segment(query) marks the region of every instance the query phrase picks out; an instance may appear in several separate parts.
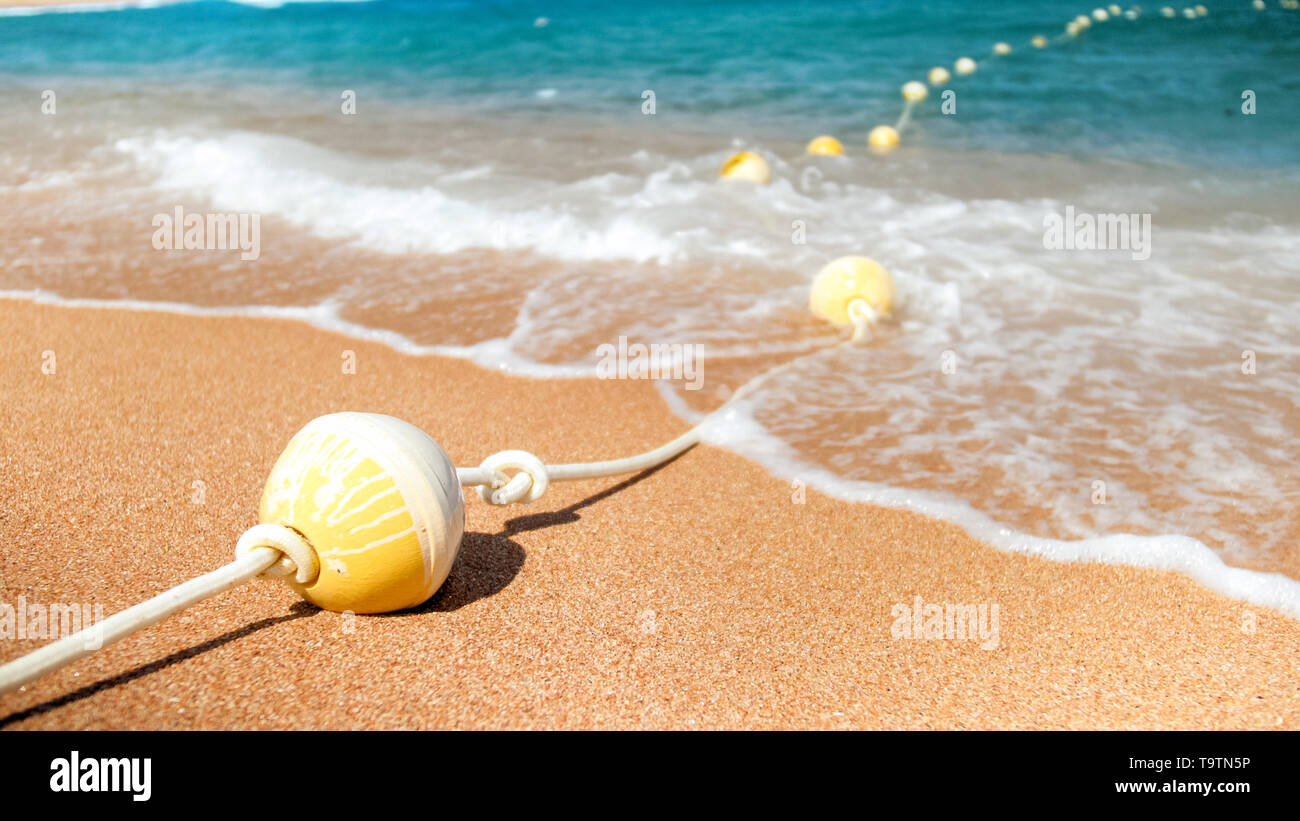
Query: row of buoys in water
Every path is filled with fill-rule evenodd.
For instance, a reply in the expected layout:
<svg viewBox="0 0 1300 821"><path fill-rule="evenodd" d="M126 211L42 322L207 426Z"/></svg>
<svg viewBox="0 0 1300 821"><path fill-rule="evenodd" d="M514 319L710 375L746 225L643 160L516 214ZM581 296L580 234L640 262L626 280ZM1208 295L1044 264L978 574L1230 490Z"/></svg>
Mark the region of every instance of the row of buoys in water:
<svg viewBox="0 0 1300 821"><path fill-rule="evenodd" d="M867 146L874 154L887 155L901 143L901 126L906 123L911 107L926 99L928 92L926 84L919 81L909 81L900 88L905 104L904 113L897 126L878 125L867 134ZM746 150L733 155L724 163L719 177L766 184L771 180L770 168L766 160L757 152ZM1065 36L1076 36L1095 22L1103 22L1121 17L1134 21L1141 15L1141 8L1136 6L1124 11L1117 3L1094 9L1090 15L1081 14L1068 22L1065 28ZM964 56L955 61L951 72L944 66L934 66L927 74L928 85L936 88L949 82L953 75L967 76L976 72L978 66L974 59ZM821 135L807 143L805 153L810 156L840 156L846 152L843 143L833 136ZM1203 4L1183 9L1182 15L1189 19L1208 16L1208 10ZM993 55L1002 56L1012 54L1012 46L1004 41L993 45ZM1038 50L1049 46L1048 38L1040 34L1031 38L1030 45ZM1279 0L1283 9L1300 9L1300 0ZM1160 13L1167 18L1177 17L1178 13L1173 7L1164 6ZM1256 10L1265 10L1266 0L1253 0L1252 5Z"/></svg>

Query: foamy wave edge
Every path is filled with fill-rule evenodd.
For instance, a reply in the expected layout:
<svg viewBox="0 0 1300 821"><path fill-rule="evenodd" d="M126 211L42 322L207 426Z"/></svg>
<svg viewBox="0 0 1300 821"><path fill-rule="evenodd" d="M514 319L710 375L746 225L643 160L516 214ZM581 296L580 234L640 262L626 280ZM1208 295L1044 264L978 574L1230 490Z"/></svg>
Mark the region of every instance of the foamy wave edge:
<svg viewBox="0 0 1300 821"><path fill-rule="evenodd" d="M1274 610L1300 621L1300 582L1283 575L1228 566L1208 546L1191 537L1179 535L1143 536L1120 534L1072 541L1051 539L1016 532L961 501L944 498L936 494L838 477L821 467L802 462L786 444L770 434L753 418L751 401L744 399L707 418L692 412L660 382L659 393L674 413L692 424L702 423L703 441L757 463L780 480L799 481L831 497L846 501L907 510L961 527L974 538L1008 552L1036 556L1060 563L1095 562L1110 565L1176 572L1225 597ZM395 332L370 328L341 319L333 303L301 307L253 306L200 307L184 303L68 298L44 290L0 290L0 299L66 307L145 311L197 316L290 319L345 336L383 344L400 353L412 355L439 355L470 360L498 371L537 378L590 378L591 368L542 365L508 353L507 339L497 339L466 347L420 345Z"/></svg>

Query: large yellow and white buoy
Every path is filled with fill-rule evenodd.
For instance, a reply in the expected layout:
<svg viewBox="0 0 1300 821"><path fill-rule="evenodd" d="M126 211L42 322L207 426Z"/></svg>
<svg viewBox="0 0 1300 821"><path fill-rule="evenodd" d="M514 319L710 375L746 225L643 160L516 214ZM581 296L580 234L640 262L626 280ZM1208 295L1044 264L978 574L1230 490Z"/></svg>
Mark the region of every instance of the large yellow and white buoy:
<svg viewBox="0 0 1300 821"><path fill-rule="evenodd" d="M945 67L939 66L935 66L929 70L927 80L933 86L939 86L947 83L950 79L950 73Z"/></svg>
<svg viewBox="0 0 1300 821"><path fill-rule="evenodd" d="M300 575L287 580L302 597L317 606L337 612L380 613L415 607L430 598L449 574L463 537L465 517L464 499L456 470L443 450L423 431L395 417L366 413L336 413L314 419L293 436L267 478L259 510L261 523L284 526L301 535L315 553L317 572L311 580Z"/></svg>
<svg viewBox="0 0 1300 821"><path fill-rule="evenodd" d="M887 270L874 260L860 256L846 256L830 262L815 277L810 292L810 310L819 317L837 325L851 324L855 321L854 302L861 300L876 316L885 317L892 313L895 297L894 284Z"/></svg>
<svg viewBox="0 0 1300 821"><path fill-rule="evenodd" d="M751 151L742 151L735 154L726 161L720 171L720 177L727 179L743 180L760 184L768 184L771 179L770 169L768 163L761 155Z"/></svg>
<svg viewBox="0 0 1300 821"><path fill-rule="evenodd" d="M841 142L833 136L823 135L815 138L808 143L806 150L806 155L823 156L838 156L844 154L844 148Z"/></svg>
<svg viewBox="0 0 1300 821"><path fill-rule="evenodd" d="M957 75L962 76L971 74L976 71L977 65L973 59L968 57L959 57L954 64L954 69Z"/></svg>
<svg viewBox="0 0 1300 821"><path fill-rule="evenodd" d="M1110 16L1106 9L1101 8L1093 9L1092 18L1099 22L1104 22L1108 20Z"/></svg>
<svg viewBox="0 0 1300 821"><path fill-rule="evenodd" d="M912 102L919 102L924 100L928 94L928 90L925 84L918 81L910 81L901 86L901 95L905 101Z"/></svg>
<svg viewBox="0 0 1300 821"><path fill-rule="evenodd" d="M871 151L878 154L887 154L897 147L900 141L900 135L894 127L886 125L880 125L869 131L867 142Z"/></svg>

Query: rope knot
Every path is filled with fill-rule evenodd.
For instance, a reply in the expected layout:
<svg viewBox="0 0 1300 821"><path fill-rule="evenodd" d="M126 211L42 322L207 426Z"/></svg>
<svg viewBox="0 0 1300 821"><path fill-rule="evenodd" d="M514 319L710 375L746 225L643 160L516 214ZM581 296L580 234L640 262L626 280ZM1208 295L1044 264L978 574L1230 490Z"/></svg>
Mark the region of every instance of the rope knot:
<svg viewBox="0 0 1300 821"><path fill-rule="evenodd" d="M540 498L545 492L549 484L549 476L545 466L538 457L526 451L518 450L507 450L491 455L481 463L481 469L499 475L510 476L506 482L498 480L489 485L479 485L479 494L484 501L496 505L505 505L518 502L526 504ZM512 477L505 472L516 471Z"/></svg>
<svg viewBox="0 0 1300 821"><path fill-rule="evenodd" d="M292 576L295 582L306 585L314 582L319 572L319 564L315 551L307 540L296 531L283 525L263 523L251 527L240 536L235 549L236 556L241 557L258 548L268 548L281 553L281 558L261 575L272 577Z"/></svg>

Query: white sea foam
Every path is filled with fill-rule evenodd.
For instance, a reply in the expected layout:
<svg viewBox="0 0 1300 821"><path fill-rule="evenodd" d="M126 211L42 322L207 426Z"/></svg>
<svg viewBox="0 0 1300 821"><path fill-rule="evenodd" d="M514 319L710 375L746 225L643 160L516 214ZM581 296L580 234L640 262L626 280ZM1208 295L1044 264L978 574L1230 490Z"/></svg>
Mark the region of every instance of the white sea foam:
<svg viewBox="0 0 1300 821"><path fill-rule="evenodd" d="M574 341L633 339L704 344L711 360L810 353L823 343L809 335L767 333L804 310L808 282L824 261L845 253L867 253L895 273L901 308L872 344L811 353L795 372L764 385L747 420L732 410L733 433L714 432L712 440L842 498L902 506L953 521L1000 547L1067 560L1097 560L1176 569L1219 591L1295 614L1293 583L1228 567L1214 554L1249 563L1285 547L1299 520L1287 502L1295 452L1287 417L1300 407L1300 349L1293 332L1300 324L1300 230L1256 216L1224 221L1211 230L1178 219L1178 192L1132 194L1130 181L1093 181L1074 198L1154 211L1153 256L1140 264L1126 254L1048 251L1042 241L1044 213L1061 211L1067 200L944 194L915 182L892 188L872 180L870 161L851 158L827 167L772 157L774 183L760 188L715 182L724 151L691 158L662 156L645 147L593 163L591 176L557 180L498 151L406 161L397 175L388 163L271 134L157 131L115 142L156 191L208 200L216 210L263 213L312 235L383 253L433 255L480 248L504 251L527 264L461 279L433 261L396 293L378 294L361 278L330 302L315 307L220 309L216 313L288 317L416 354L452 355L511 373L539 377L592 377L593 364L572 354ZM503 293L512 312L494 336L458 346L422 345L395 331L362 327L341 317L373 301L419 309L427 294L458 294L468 287L479 301ZM662 392L685 419L687 399L665 384ZM560 261L542 277L532 275L536 260ZM1105 504L1088 502L1096 481L1104 482ZM1260 360L1255 373L1240 370L1246 351ZM795 224L803 225L806 242L791 241Z"/></svg>
<svg viewBox="0 0 1300 821"><path fill-rule="evenodd" d="M1225 596L1275 610L1300 620L1300 582L1278 573L1265 573L1226 565L1210 547L1189 537L1174 534L1149 537L1119 534L1070 541L1037 537L1003 526L964 501L930 493L838 476L826 469L800 460L784 442L768 433L752 416L754 407L746 400L737 401L703 423L703 440L759 462L777 477L801 482L835 498L908 510L956 524L975 538L1002 549L1062 562L1096 562L1178 572Z"/></svg>

